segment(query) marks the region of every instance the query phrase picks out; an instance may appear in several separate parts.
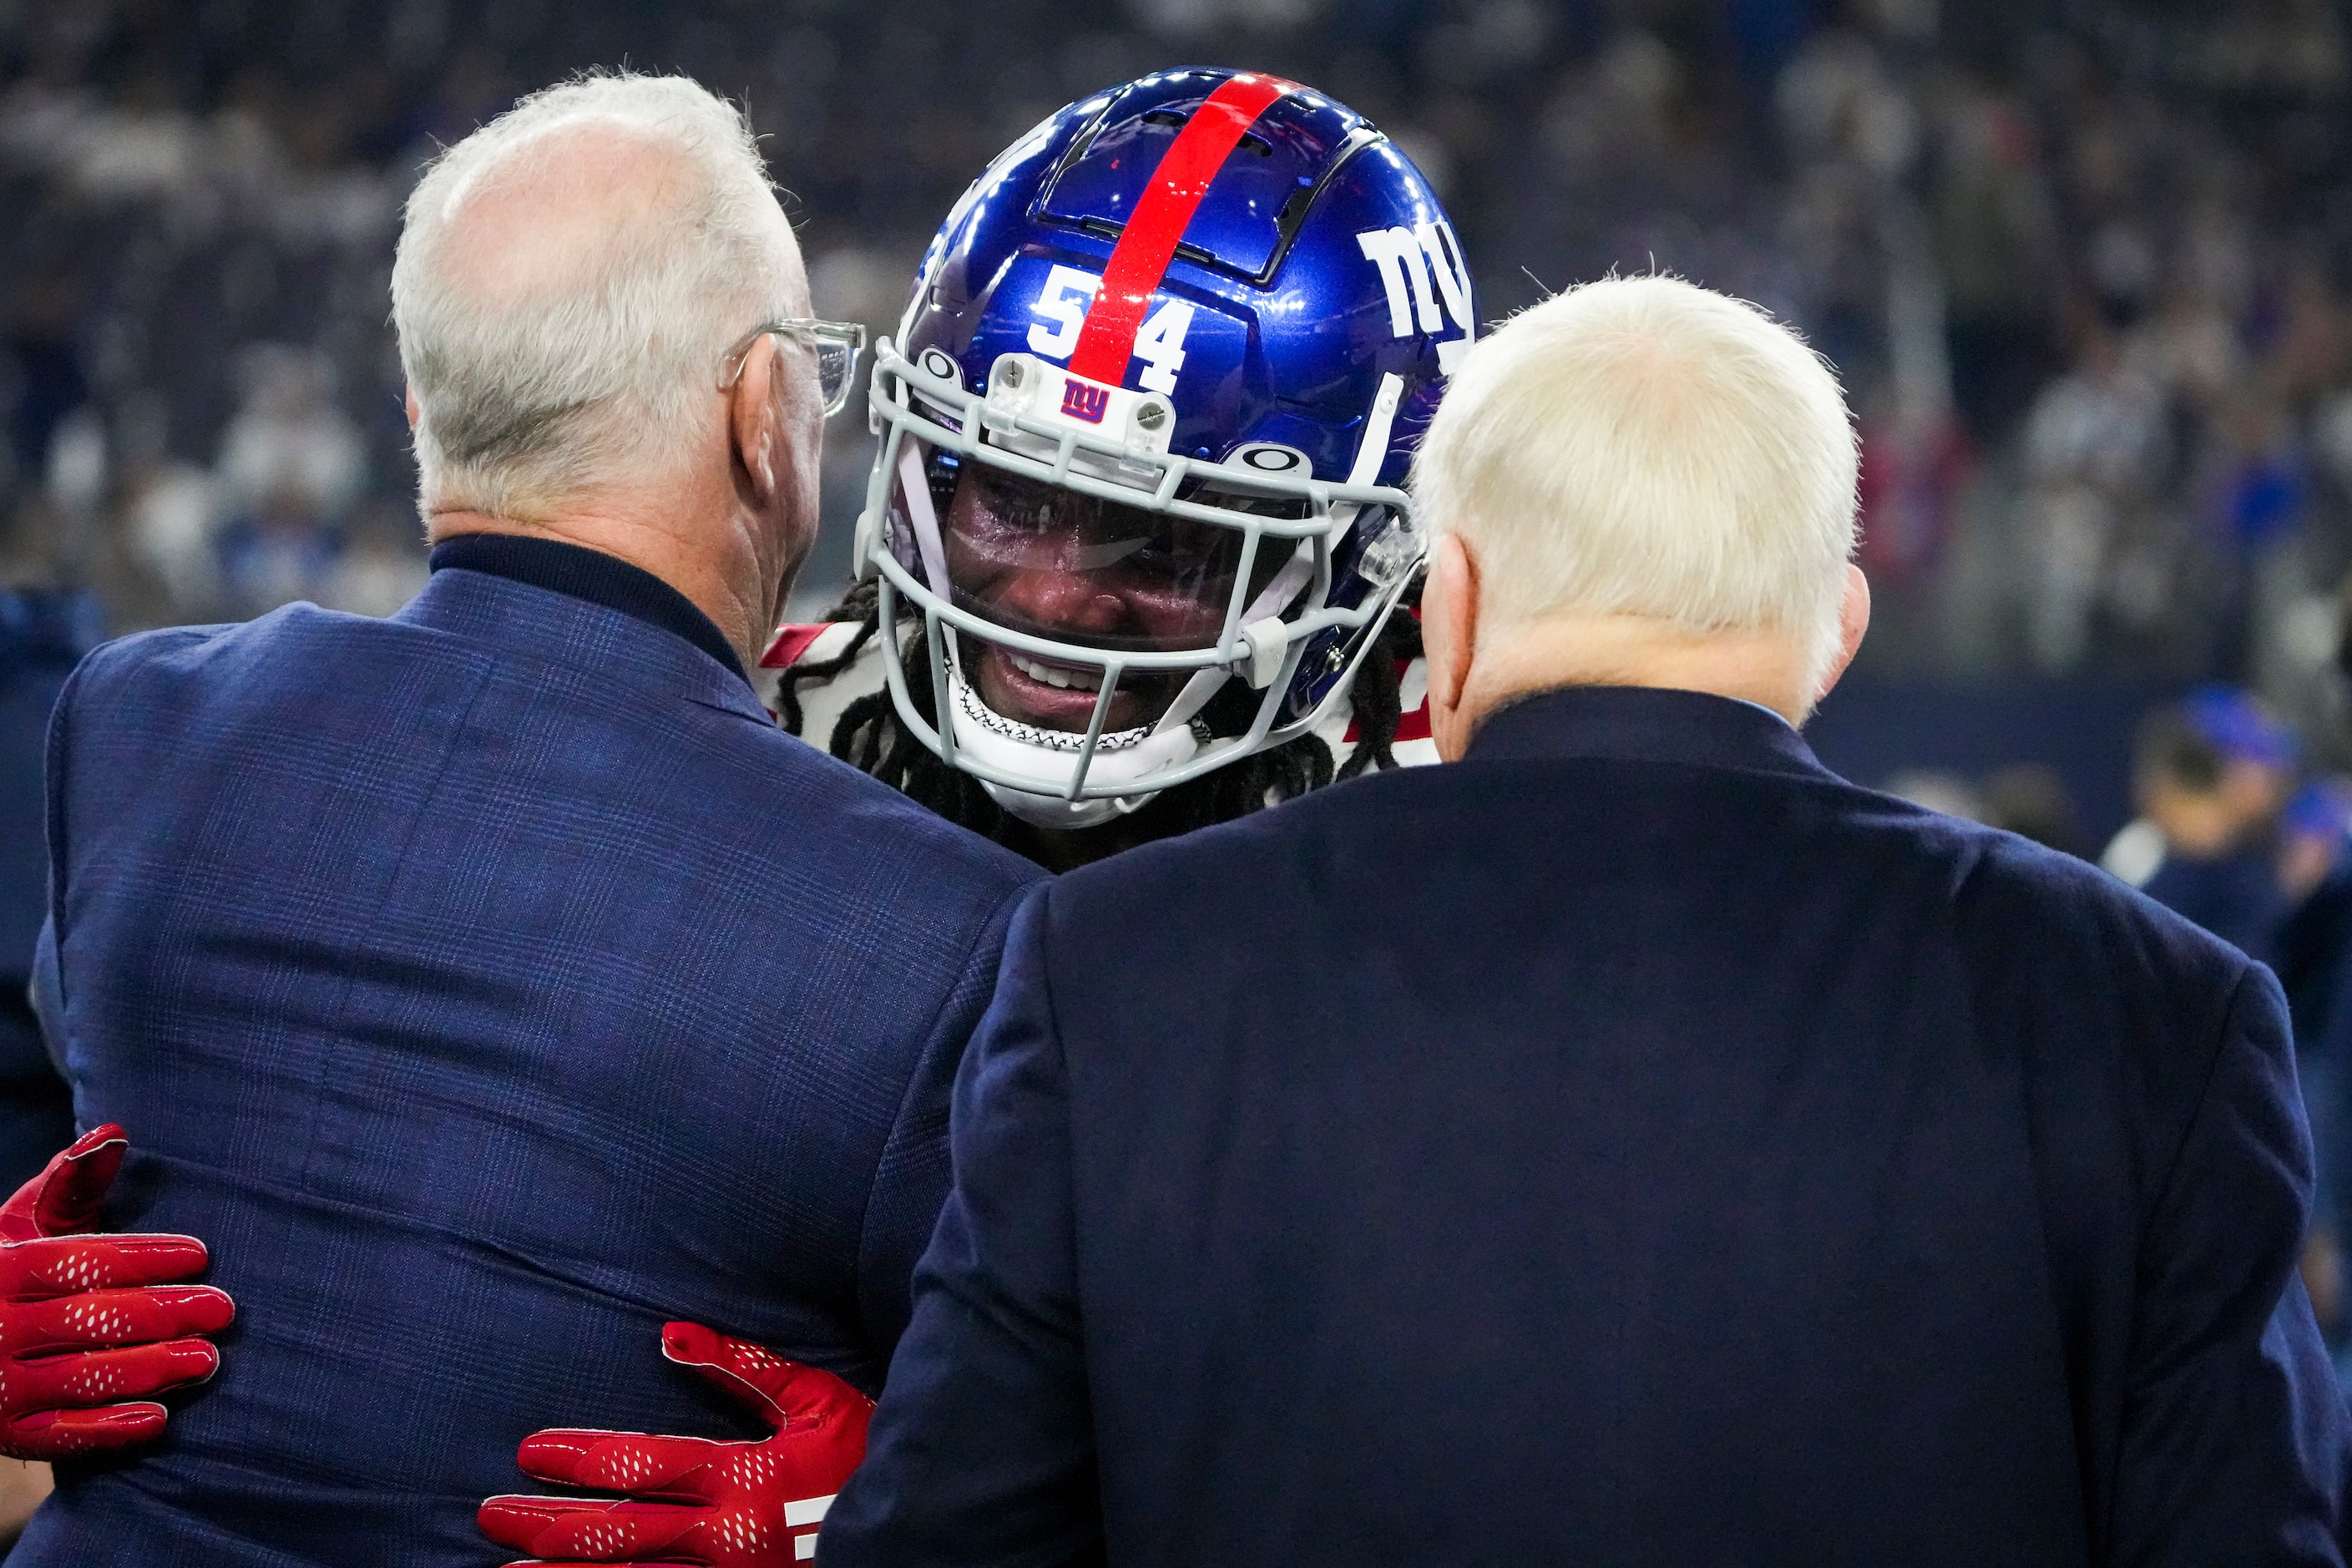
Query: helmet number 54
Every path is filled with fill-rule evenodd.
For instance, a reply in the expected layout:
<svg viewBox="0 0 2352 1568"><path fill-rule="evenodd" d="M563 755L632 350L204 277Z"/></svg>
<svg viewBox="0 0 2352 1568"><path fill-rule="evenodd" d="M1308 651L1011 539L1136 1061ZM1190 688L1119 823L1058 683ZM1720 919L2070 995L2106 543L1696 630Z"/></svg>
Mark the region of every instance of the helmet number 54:
<svg viewBox="0 0 2352 1568"><path fill-rule="evenodd" d="M1071 267L1053 265L1031 310L1042 320L1030 325L1027 347L1041 357L1065 361L1076 351L1083 331L1087 310L1101 285L1100 279ZM1153 311L1139 331L1132 353L1148 366L1138 381L1143 389L1172 395L1185 358L1184 342L1196 310L1191 303L1171 300Z"/></svg>

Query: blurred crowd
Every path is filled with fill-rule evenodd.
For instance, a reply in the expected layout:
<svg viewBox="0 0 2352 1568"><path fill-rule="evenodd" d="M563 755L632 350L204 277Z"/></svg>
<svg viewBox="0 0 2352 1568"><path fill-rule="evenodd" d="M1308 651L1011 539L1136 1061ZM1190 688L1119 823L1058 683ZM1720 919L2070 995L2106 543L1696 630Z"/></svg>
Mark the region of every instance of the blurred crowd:
<svg viewBox="0 0 2352 1568"><path fill-rule="evenodd" d="M2248 681L2315 729L2331 695L2332 591L2352 560L2352 367L2345 311L2352 241L2344 17L2333 0L2256 0L2227 7L2116 0L1940 7L1937 0L703 0L651 7L623 0L0 0L0 556L9 574L96 583L121 626L246 615L297 595L360 610L396 605L422 571L384 291L399 206L419 162L530 88L593 64L681 69L746 99L802 226L821 311L887 329L924 238L988 154L1071 97L1161 64L1257 64L1320 86L1379 120L1433 177L1468 244L1489 317L1608 268L1664 268L1751 297L1799 324L1840 367L1864 429L1866 554L1882 602L1864 673L1955 676L2020 670ZM845 526L866 455L855 421L841 422L828 474L828 517ZM834 527L807 592L829 594L845 567L846 526Z"/></svg>
<svg viewBox="0 0 2352 1568"><path fill-rule="evenodd" d="M2330 4L1937 7L1933 0L1873 0L1807 31L1780 7L1729 6L1717 51L1690 47L1676 29L1622 28L1559 78L1538 121L1542 153L1523 180L1543 196L1501 208L1478 258L1522 260L1551 283L1654 261L1754 298L1797 321L1842 370L1865 438L1865 561L1883 602L1866 669L1950 678L2000 670L2252 680L2307 719L2331 696L2332 595L2352 553L2352 380L2344 311L2352 216L2342 104L2347 61L2340 12Z"/></svg>

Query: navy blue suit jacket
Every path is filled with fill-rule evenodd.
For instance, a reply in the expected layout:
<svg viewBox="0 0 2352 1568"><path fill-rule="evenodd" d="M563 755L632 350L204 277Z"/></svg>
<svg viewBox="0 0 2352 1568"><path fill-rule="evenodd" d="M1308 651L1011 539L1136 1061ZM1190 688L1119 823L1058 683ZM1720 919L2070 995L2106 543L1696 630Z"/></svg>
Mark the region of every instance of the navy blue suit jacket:
<svg viewBox="0 0 2352 1568"><path fill-rule="evenodd" d="M2347 1421L2295 1272L2311 1176L2281 1000L2267 972L2083 863L1845 784L1763 709L1693 693L1592 689L1548 694L1494 715L1462 763L1380 775L1060 878L1026 902L956 1092L953 1190L925 1259L866 1464L833 1508L820 1552L829 1568L908 1563L1333 1564L1889 1565L2333 1563Z"/></svg>
<svg viewBox="0 0 2352 1568"><path fill-rule="evenodd" d="M611 559L535 541L522 564L612 603L461 566L439 570L407 609L379 622L295 605L243 626L152 632L93 653L60 700L50 744L57 1029L82 1122L121 1121L133 1142L114 1225L200 1235L241 1311L217 1376L177 1414L163 1449L121 1469L68 1472L11 1565L496 1564L473 1521L485 1494L525 1489L515 1445L550 1424L733 1435L729 1410L658 1355L664 1319L707 1321L876 1389L908 1315L908 1281L946 1190L945 1118L955 1063L991 992L1006 922L1034 869L777 730L710 626L612 607L682 597Z"/></svg>

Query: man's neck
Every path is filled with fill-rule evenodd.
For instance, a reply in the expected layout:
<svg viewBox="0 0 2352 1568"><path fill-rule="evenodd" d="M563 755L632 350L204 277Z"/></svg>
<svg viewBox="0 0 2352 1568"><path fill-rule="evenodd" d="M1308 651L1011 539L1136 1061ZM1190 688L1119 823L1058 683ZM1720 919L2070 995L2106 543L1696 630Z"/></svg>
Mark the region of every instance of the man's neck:
<svg viewBox="0 0 2352 1568"><path fill-rule="evenodd" d="M551 540L596 551L645 571L681 594L718 627L746 668L754 668L772 626L772 609L741 588L741 573L729 570L702 542L691 538L675 524L577 510L545 520L526 521L468 510L439 510L428 514L428 541L434 543L459 535L484 533Z"/></svg>
<svg viewBox="0 0 2352 1568"><path fill-rule="evenodd" d="M1795 726L1811 714L1808 661L1792 638L1771 632L1737 631L1695 634L1652 617L1623 616L1563 616L1510 628L1490 645L1482 641L1460 702L1471 731L1486 715L1518 698L1546 690L1596 686L1636 687L1694 691L1732 698L1770 710Z"/></svg>

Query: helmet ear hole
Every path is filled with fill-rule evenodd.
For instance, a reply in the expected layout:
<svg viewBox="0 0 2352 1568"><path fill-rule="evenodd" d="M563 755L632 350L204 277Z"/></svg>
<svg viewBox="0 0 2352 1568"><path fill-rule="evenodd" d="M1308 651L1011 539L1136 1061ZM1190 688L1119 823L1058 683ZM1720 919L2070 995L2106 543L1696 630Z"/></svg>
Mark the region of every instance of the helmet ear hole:
<svg viewBox="0 0 2352 1568"><path fill-rule="evenodd" d="M962 382L960 367L952 357L936 346L923 350L919 362L921 370L928 374L961 388Z"/></svg>

